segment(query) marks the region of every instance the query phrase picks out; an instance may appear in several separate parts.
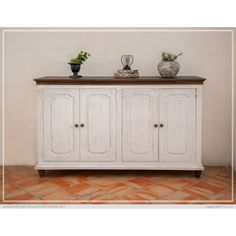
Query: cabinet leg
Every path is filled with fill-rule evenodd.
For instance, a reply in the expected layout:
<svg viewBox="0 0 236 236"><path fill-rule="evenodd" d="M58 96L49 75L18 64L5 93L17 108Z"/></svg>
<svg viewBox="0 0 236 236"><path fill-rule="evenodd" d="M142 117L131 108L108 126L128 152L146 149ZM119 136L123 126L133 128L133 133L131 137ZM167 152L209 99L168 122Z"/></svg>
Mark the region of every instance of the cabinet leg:
<svg viewBox="0 0 236 236"><path fill-rule="evenodd" d="M46 170L38 170L39 175L40 177L44 177L46 173Z"/></svg>
<svg viewBox="0 0 236 236"><path fill-rule="evenodd" d="M198 171L194 171L195 176L196 178L200 178L202 171L196 170Z"/></svg>

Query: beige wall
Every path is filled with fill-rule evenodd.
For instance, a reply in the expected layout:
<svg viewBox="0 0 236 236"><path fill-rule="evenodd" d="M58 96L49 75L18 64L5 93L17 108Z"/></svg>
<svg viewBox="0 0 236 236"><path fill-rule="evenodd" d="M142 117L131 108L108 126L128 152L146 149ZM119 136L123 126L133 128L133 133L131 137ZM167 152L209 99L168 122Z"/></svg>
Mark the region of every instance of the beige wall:
<svg viewBox="0 0 236 236"><path fill-rule="evenodd" d="M236 173L236 28L234 31L234 169Z"/></svg>
<svg viewBox="0 0 236 236"><path fill-rule="evenodd" d="M67 61L81 50L88 50L93 56L82 66L81 75L112 75L116 69L121 68L120 59L121 54L133 54L135 59L133 67L139 69L141 75L157 75L156 66L160 59L161 51L181 52L185 53L179 60L181 67L180 75L199 75L207 78L204 88L203 111L203 158L204 164L213 165L229 165L231 153L231 96L231 33L227 32L59 32L6 32L5 37L5 75L6 107L5 111L6 151L6 164L35 164L36 158L36 87L33 78L48 75L67 75L71 74Z"/></svg>
<svg viewBox="0 0 236 236"><path fill-rule="evenodd" d="M2 31L0 28L0 56L1 54L0 61L0 166L2 163Z"/></svg>

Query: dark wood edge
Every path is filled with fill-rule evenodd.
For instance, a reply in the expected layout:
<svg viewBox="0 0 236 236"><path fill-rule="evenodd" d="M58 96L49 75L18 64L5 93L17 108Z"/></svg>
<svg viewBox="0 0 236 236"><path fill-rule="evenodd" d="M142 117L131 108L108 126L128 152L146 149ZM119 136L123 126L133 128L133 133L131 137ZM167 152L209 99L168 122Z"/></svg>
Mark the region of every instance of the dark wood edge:
<svg viewBox="0 0 236 236"><path fill-rule="evenodd" d="M188 82L190 81L183 82L185 81L177 82L143 82L133 83L129 82L123 83L119 83L97 82L98 83L94 82L74 83L58 82L47 82L39 81L41 82L36 82L36 85L156 85L160 84L164 85L169 84L181 84L185 85L192 84L203 84L203 82Z"/></svg>
<svg viewBox="0 0 236 236"><path fill-rule="evenodd" d="M37 85L146 85L167 84L203 84L206 79L200 77L196 77L167 79L158 78L154 79L148 79L144 77L140 77L139 79L134 78L126 79L106 78L102 79L102 78L99 79L95 77L93 78L71 79L67 78L63 79L50 78L46 77L47 78L42 78L34 79Z"/></svg>

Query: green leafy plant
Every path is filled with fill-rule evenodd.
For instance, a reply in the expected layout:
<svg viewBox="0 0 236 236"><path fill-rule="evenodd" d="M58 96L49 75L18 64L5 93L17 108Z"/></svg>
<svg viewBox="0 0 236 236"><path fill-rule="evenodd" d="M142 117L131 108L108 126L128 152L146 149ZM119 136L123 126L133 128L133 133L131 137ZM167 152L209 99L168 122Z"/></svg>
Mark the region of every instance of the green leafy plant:
<svg viewBox="0 0 236 236"><path fill-rule="evenodd" d="M77 56L77 57L71 59L70 62L70 63L83 64L83 62L84 62L89 58L87 57L91 56L91 54L87 52L81 51Z"/></svg>
<svg viewBox="0 0 236 236"><path fill-rule="evenodd" d="M178 57L182 55L184 53L180 53L176 55L171 53L163 52L162 55L162 61L175 61Z"/></svg>

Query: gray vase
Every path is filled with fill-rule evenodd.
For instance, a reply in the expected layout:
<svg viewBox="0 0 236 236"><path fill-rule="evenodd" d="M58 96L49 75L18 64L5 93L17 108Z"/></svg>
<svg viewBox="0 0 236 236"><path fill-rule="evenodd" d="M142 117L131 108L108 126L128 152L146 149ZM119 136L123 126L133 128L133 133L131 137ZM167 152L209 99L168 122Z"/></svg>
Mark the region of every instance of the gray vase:
<svg viewBox="0 0 236 236"><path fill-rule="evenodd" d="M158 65L158 70L162 78L163 77L167 77L171 78L176 77L176 76L178 73L180 69L180 64L176 61L161 61Z"/></svg>

